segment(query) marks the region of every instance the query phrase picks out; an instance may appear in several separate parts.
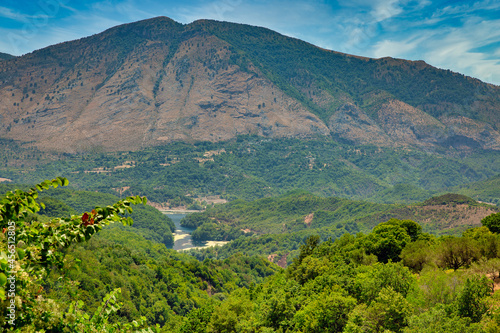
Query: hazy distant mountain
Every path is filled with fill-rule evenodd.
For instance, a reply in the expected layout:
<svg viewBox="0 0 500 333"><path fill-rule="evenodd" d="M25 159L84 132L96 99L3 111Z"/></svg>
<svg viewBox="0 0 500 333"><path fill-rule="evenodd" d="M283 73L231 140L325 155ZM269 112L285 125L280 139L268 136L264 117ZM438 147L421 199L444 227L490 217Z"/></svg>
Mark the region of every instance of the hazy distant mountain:
<svg viewBox="0 0 500 333"><path fill-rule="evenodd" d="M72 152L93 149L114 150L133 150L178 140L225 140L240 134L257 134L270 137L293 136L303 137L328 136L355 143L397 147L410 146L433 150L443 148L500 150L500 88L450 71L437 69L425 63L388 58L370 59L325 50L302 41L284 36L267 29L245 25L205 20L182 25L164 16L115 27L93 36L48 47L23 56L0 62L0 137L33 142L42 149Z"/></svg>

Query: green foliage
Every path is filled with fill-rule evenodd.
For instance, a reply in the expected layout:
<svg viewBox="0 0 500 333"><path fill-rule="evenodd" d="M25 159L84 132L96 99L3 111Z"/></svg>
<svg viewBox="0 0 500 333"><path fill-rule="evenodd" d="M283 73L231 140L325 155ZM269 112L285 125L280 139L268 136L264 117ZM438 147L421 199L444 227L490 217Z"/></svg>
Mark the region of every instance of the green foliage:
<svg viewBox="0 0 500 333"><path fill-rule="evenodd" d="M202 225L202 224L212 222L212 220L206 215L199 213L194 213L186 215L183 219L182 219L180 223L182 227L191 228L196 228Z"/></svg>
<svg viewBox="0 0 500 333"><path fill-rule="evenodd" d="M44 207L39 213L50 217L67 216L75 215L76 213L75 209L63 202L51 197L46 197L41 200L41 203L43 203Z"/></svg>
<svg viewBox="0 0 500 333"><path fill-rule="evenodd" d="M6 325L7 315L11 313L7 305L11 306L13 301L18 304L15 316L9 324L16 327L31 326L42 328L44 318L54 317L54 309L47 308L51 301L42 302L38 301L42 283L54 267L63 267L65 251L70 245L88 240L106 225L119 221L125 225L133 224L131 218L122 216L127 213L132 213L131 204L146 203L146 198L137 197L129 197L114 204L103 207L96 207L89 213L85 212L81 216L75 215L65 218L56 218L46 222L41 222L35 219L29 219L29 214L36 214L45 205L37 203L38 193L52 187L67 186L69 181L65 178L59 177L52 180L46 180L27 191L17 190L7 192L0 202L0 227L6 233L1 235L1 249L0 274L4 277L14 278L16 290L8 289L3 278L0 294L2 318L2 325ZM64 325L56 320L46 325ZM17 299L22 300L22 308L20 305Z"/></svg>
<svg viewBox="0 0 500 333"><path fill-rule="evenodd" d="M389 222L382 223L375 227L372 232L368 237L366 243L368 248L368 252L375 254L381 262L395 261L399 261L401 252L406 245L411 242L411 237L408 233L407 229L398 224L394 224Z"/></svg>
<svg viewBox="0 0 500 333"><path fill-rule="evenodd" d="M414 286L415 286L416 282L414 277L408 269L399 263L389 263L385 264L377 264L369 266L360 266L356 271L357 273L356 278L353 284L352 291L356 298L365 303L371 303L379 294L383 288L388 288L406 297Z"/></svg>
<svg viewBox="0 0 500 333"><path fill-rule="evenodd" d="M439 196L431 198L423 202L423 205L439 205L460 204L474 204L477 202L476 201L466 196L457 194L450 193Z"/></svg>
<svg viewBox="0 0 500 333"><path fill-rule="evenodd" d="M202 333L206 332L207 326L211 319L214 308L214 303L207 303L199 308L192 310L184 319L184 321L180 327L179 330L180 333Z"/></svg>
<svg viewBox="0 0 500 333"><path fill-rule="evenodd" d="M340 235L345 232L359 232L359 227L356 223L356 218L363 218L381 212L386 212L390 206L349 200L332 197L324 198L316 196L304 191L294 191L274 198L264 198L249 202L241 200L236 200L224 205L215 206L202 213L190 214L181 221L183 226L191 226L217 222L242 229L249 229L256 233L284 233L297 232L312 233L308 230L322 230L320 234L331 234ZM312 219L309 226L306 222L306 216L311 215Z"/></svg>
<svg viewBox="0 0 500 333"><path fill-rule="evenodd" d="M63 216L68 212L83 212L91 209L99 204L110 204L119 200L116 195L87 191L80 191L68 189L62 189L58 188L50 193L41 195L42 202L50 204L40 213L51 216ZM173 239L172 232L176 229L172 220L167 216L152 207L143 205L136 208L134 212L134 223L131 230L143 236L147 239L162 243L168 246L173 245Z"/></svg>
<svg viewBox="0 0 500 333"><path fill-rule="evenodd" d="M417 186L413 184L397 184L392 187L381 191L373 196L367 199L372 202L389 203L410 203L419 202L423 201L427 199L432 195L434 191L429 191Z"/></svg>
<svg viewBox="0 0 500 333"><path fill-rule="evenodd" d="M277 263L281 258L288 265L299 252L300 245L310 234L304 234L294 233L292 234L267 235L248 237L241 237L230 242L221 247L212 247L196 250L191 250L188 252L199 260L203 260L207 258L216 259L222 259L227 258L237 253L242 253L248 255L254 255L261 256L267 254L275 254L273 262Z"/></svg>
<svg viewBox="0 0 500 333"><path fill-rule="evenodd" d="M407 319L410 314L410 305L402 295L389 288L383 288L380 292L376 299L367 306L364 304L359 305L351 314L348 322L346 326L345 332L400 332L407 326Z"/></svg>
<svg viewBox="0 0 500 333"><path fill-rule="evenodd" d="M453 192L463 194L472 198L486 202L492 203L500 206L500 194L498 190L500 187L500 173L487 179L481 181L477 181L464 185L457 186L450 189Z"/></svg>
<svg viewBox="0 0 500 333"><path fill-rule="evenodd" d="M273 258L280 258L289 253L293 254L286 259L290 263L301 243L311 235L318 235L323 240L330 238L335 239L346 233L369 232L373 227L375 231L366 241L367 254L376 254L383 261L399 261L401 252L405 245L418 239L430 237L429 234L422 234L423 227L417 223L422 223L426 231L436 234L457 234L468 227L471 220L466 218L469 212L482 213L495 209L491 206L483 206L475 202L457 207L449 206L437 207L424 205L420 203L408 206L398 205L377 204L332 197L322 198L301 190L296 190L277 197L259 199L251 202L239 200L209 208L205 212L190 214L181 221L184 226L199 227L194 233L197 239L210 240L234 239L242 234L238 230L246 230L245 236L249 236L251 231L257 235L240 241L236 244L229 244L221 250L217 252L219 256L226 256L239 251L256 254L276 255ZM212 256L211 250L193 251L199 259ZM278 237L269 233L278 233L295 236ZM423 250L421 259L429 263L437 260L427 260ZM275 246L271 245L270 238L274 239ZM291 244L292 238L300 244ZM290 241L288 243L281 241L286 238ZM451 223L455 224L453 228L449 228ZM419 269L423 267L423 261Z"/></svg>
<svg viewBox="0 0 500 333"><path fill-rule="evenodd" d="M262 258L236 255L223 261L207 260L200 262L190 256L166 249L164 245L148 241L136 234L113 228L103 231L103 234L87 243L76 246L66 257L79 262L77 269L70 270L69 279L78 282L78 287L71 289L72 296L84 301L86 305L85 310L93 311L100 300L103 290L121 288L124 306L121 315L131 319L145 316L149 325L159 324L163 326L176 319L176 315L186 315L192 310L203 306L209 299L209 294L227 293L239 287L248 286L252 283L259 282L276 271L277 267ZM64 291L57 282L59 276L63 276L64 271L57 271L50 279L55 283L48 289L55 295Z"/></svg>
<svg viewBox="0 0 500 333"><path fill-rule="evenodd" d="M388 224L389 225L395 225L404 228L411 239L411 241L414 241L418 239L421 234L422 230L422 227L417 223L411 220L403 220L391 219L386 222L380 225Z"/></svg>
<svg viewBox="0 0 500 333"><path fill-rule="evenodd" d="M251 324L247 322L252 319L248 318L253 309L253 305L251 300L233 297L230 298L214 309L209 325L207 328L207 332L219 333L235 333L248 331L251 326Z"/></svg>
<svg viewBox="0 0 500 333"><path fill-rule="evenodd" d="M479 257L479 250L475 241L471 239L463 237L459 238L450 236L451 237L446 237L440 240L438 256L439 265L442 267L451 268L456 270L462 267L469 267L473 261L476 261Z"/></svg>
<svg viewBox="0 0 500 333"><path fill-rule="evenodd" d="M449 315L446 311L444 307L440 306L432 307L426 312L411 316L408 320L408 326L402 331L405 333L473 333L477 332L477 327L470 327L468 318L462 318L457 315Z"/></svg>
<svg viewBox="0 0 500 333"><path fill-rule="evenodd" d="M117 301L117 295L121 294L121 289L117 288L105 296L101 304L91 316L79 310L83 305L82 301L77 302L77 306L71 305L66 315L69 322L65 329L70 331L89 332L114 332L131 331L133 328L137 333L140 327L145 326L146 321L146 317L141 317L139 321L132 321L132 323L123 323L119 322L111 324L108 322L110 315L111 315L117 312L122 308L123 304ZM154 332L151 328L147 328L140 331L146 333Z"/></svg>
<svg viewBox="0 0 500 333"><path fill-rule="evenodd" d="M222 241L228 241L236 239L243 236L250 236L252 233L245 233L239 229L227 225L219 224L212 222L206 222L201 225L194 231L191 234L193 241L198 242L209 240Z"/></svg>
<svg viewBox="0 0 500 333"><path fill-rule="evenodd" d="M485 298L491 294L491 285L487 278L483 276L482 278L475 277L466 280L465 284L457 300L457 311L460 316L470 318L472 322L479 322L488 309L487 305L485 302Z"/></svg>
<svg viewBox="0 0 500 333"><path fill-rule="evenodd" d="M416 150L380 148L339 143L327 138L304 141L290 138L276 138L270 139L253 136L244 136L218 143L200 142L192 144L179 142L134 152L44 155L38 163L33 163L33 156L39 156L21 147L15 148L15 152L6 155L7 166L0 164L0 172L17 183L33 183L62 172L69 175L69 179L75 188L121 195L147 195L150 201L158 203L168 203L171 207L192 205L195 196L216 195L230 200L239 199L251 200L274 195L278 195L300 188L321 196L340 196L355 199L368 198L372 201L388 203L406 203L424 200L436 193L450 192L444 188L464 185L470 182L484 180L500 173L498 152L478 152L466 157L458 157L427 154ZM199 159L208 151L222 151L226 151L211 157L215 160L200 163ZM31 163L32 172L27 173L15 163L22 163L11 156L23 157L22 164ZM494 198L498 188L494 182L488 182L488 197ZM105 173L92 172L95 168L105 168ZM121 168L125 164L132 166L127 168ZM4 147L0 139L0 147Z"/></svg>
<svg viewBox="0 0 500 333"><path fill-rule="evenodd" d="M347 228L366 227L376 222L355 223L351 220L339 221L346 216L359 216L359 221L364 221L390 210L377 211L380 206L333 198L321 198L299 190L277 198L267 198L254 202L235 201L223 207L215 207L185 220L202 230L212 223L210 232L222 230L224 235L230 234L230 227L239 230L255 219L264 217L270 220L251 225L262 228L271 220L297 231L237 238L223 247L180 253L167 249L162 241L120 226L96 227L112 221L130 222L128 215L131 203L146 203L141 197L132 197L81 215L53 219L37 214L37 190L10 192L1 203L0 212L17 212L12 203L18 203L17 222L29 236L14 254L20 268L31 272L22 279L23 321L15 322L29 330L109 332L148 330L147 325L156 326L156 331L179 332L418 332L443 331L438 324L452 332L495 332L500 326L496 309L500 306L497 296L491 294L492 280L499 275L500 238L485 227L470 229L460 237L436 237L423 233L420 224L408 219L389 219L377 225L368 233L346 234ZM60 211L74 209L71 202L79 202L77 191L67 191L67 202L57 195L44 197ZM7 285L8 259L2 253L0 283L3 288ZM276 253L274 261L293 263L283 271L261 254ZM40 184L41 189L66 183L63 178ZM92 227L97 229L87 237L75 235ZM66 232L76 236L71 242L61 235ZM31 229L43 224L38 236ZM30 242L43 244L40 251ZM42 256L44 246L52 251ZM0 234L3 243L7 242L4 234Z"/></svg>
<svg viewBox="0 0 500 333"><path fill-rule="evenodd" d="M487 227L490 231L496 233L500 233L500 212L498 213L489 215L481 220L482 225Z"/></svg>
<svg viewBox="0 0 500 333"><path fill-rule="evenodd" d="M303 332L315 332L319 333L324 332L341 332L347 323L348 315L354 308L356 304L356 300L351 297L343 295L343 293L336 291L326 290L316 295L313 301L309 302L306 306L302 307L294 316L295 327L299 329Z"/></svg>
<svg viewBox="0 0 500 333"><path fill-rule="evenodd" d="M284 274L275 275L262 284L229 296L227 305L219 307L217 318L211 317L209 327L231 332L238 331L345 332L417 332L426 325L436 327L435 323L429 324L432 317L441 316L437 321L445 327L452 327L451 331L475 332L487 327L494 332L500 326L488 315L486 304L491 304L491 282L486 278L480 278L473 274L499 274L492 258L484 268L474 266L465 272L464 267L478 261L482 247L489 248L493 234L479 230L468 232L462 237L448 237L434 238L421 232L421 227L411 220L390 220L381 224L368 235L345 235L334 241L321 242L319 237L307 237L297 257ZM377 258L364 252L373 241L379 238L395 238L402 233L406 234L402 255L404 262L377 262ZM476 255L468 259L470 263L452 272L447 272L436 268L435 263L441 263L443 248L451 247L453 254L463 256L463 251L454 251L456 240L462 248L477 247ZM430 258L423 264L411 258L418 247L426 250L424 257ZM408 260L418 266L425 267L418 278L403 263ZM247 310L238 311L240 304L247 304ZM452 264L444 264L445 269ZM432 331L425 327L422 331Z"/></svg>
<svg viewBox="0 0 500 333"><path fill-rule="evenodd" d="M433 262L432 253L432 247L434 244L433 240L419 239L411 243L407 244L401 252L400 256L404 265L408 267L414 271L419 272L427 265L429 265Z"/></svg>
<svg viewBox="0 0 500 333"><path fill-rule="evenodd" d="M318 236L311 236L306 239L305 245L301 245L300 250L299 256L294 261L294 266L299 266L306 257L311 255L320 242L320 237Z"/></svg>

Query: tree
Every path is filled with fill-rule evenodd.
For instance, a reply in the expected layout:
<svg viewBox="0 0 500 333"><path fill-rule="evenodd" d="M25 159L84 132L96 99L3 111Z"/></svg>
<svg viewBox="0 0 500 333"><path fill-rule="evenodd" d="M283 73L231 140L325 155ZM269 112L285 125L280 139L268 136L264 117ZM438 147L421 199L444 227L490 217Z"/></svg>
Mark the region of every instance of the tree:
<svg viewBox="0 0 500 333"><path fill-rule="evenodd" d="M375 227L372 232L367 237L367 245L369 252L375 254L381 262L387 262L391 260L396 262L400 260L399 256L402 250L407 244L411 242L411 238L407 231L407 229L397 224L388 223L382 223Z"/></svg>
<svg viewBox="0 0 500 333"><path fill-rule="evenodd" d="M356 333L367 332L371 333L380 332L401 332L404 327L407 326L407 320L411 312L410 305L402 295L390 287L382 289L376 299L368 306L363 303L357 306L349 315L349 319L344 332L349 333Z"/></svg>
<svg viewBox="0 0 500 333"><path fill-rule="evenodd" d="M319 244L320 242L320 238L318 235L314 235L307 238L305 244L300 246L300 251L299 256L295 259L294 260L293 264L295 267L299 266L304 259L305 258L313 253L315 249Z"/></svg>
<svg viewBox="0 0 500 333"><path fill-rule="evenodd" d="M454 314L448 314L446 311L444 306L435 306L437 307L432 307L427 311L410 317L408 321L408 326L404 329L403 333L472 333L477 332L477 328L469 327L470 318L462 318Z"/></svg>
<svg viewBox="0 0 500 333"><path fill-rule="evenodd" d="M349 313L356 305L356 300L349 296L344 296L341 292L328 290L318 295L317 298L309 303L296 313L294 318L295 326L298 329L302 332L342 332L343 329L347 322Z"/></svg>
<svg viewBox="0 0 500 333"><path fill-rule="evenodd" d="M4 230L0 235L0 310L0 325L18 328L28 326L35 330L60 329L69 325L55 301L40 298L43 282L54 267L63 268L66 249L72 244L88 240L106 225L116 222L131 225L132 219L123 215L132 212L131 204L146 203L146 198L137 197L129 197L112 205L104 207L96 207L90 212L86 212L81 215L73 215L69 218L57 218L39 221L35 215L45 204L37 202L39 192L49 189L69 185L66 178L59 177L52 180L46 180L27 191L17 190L7 192L0 202L0 230ZM105 330L107 315L118 310L118 306L108 307L115 297L113 292L105 302L101 312L92 317L83 315L75 306L69 311L80 319L83 326L85 321L100 318ZM67 313L66 318L72 317Z"/></svg>
<svg viewBox="0 0 500 333"><path fill-rule="evenodd" d="M410 268L416 272L420 272L424 266L433 262L433 251L432 246L435 245L431 242L426 240L420 240L407 244L400 254L402 260L404 265Z"/></svg>
<svg viewBox="0 0 500 333"><path fill-rule="evenodd" d="M457 300L457 306L458 314L462 317L468 317L474 322L479 322L488 309L485 299L491 292L491 285L487 278L483 276L481 277L476 276L466 280L464 287Z"/></svg>
<svg viewBox="0 0 500 333"><path fill-rule="evenodd" d="M497 258L500 252L500 235L491 232L486 226L481 226L483 227L479 227L468 229L463 232L463 237L473 239L476 243L480 252L481 257L490 258Z"/></svg>
<svg viewBox="0 0 500 333"><path fill-rule="evenodd" d="M419 236L422 232L422 227L417 223L411 220L403 220L395 219L393 218L382 224L395 225L399 226L405 229L408 235L410 236L412 241L415 241Z"/></svg>
<svg viewBox="0 0 500 333"><path fill-rule="evenodd" d="M244 297L232 296L215 308L212 314L209 325L207 327L207 332L220 333L235 333L249 331L251 331L246 329L253 324L251 324L252 318L250 318L253 308L253 303Z"/></svg>
<svg viewBox="0 0 500 333"><path fill-rule="evenodd" d="M212 314L214 310L214 303L207 303L201 307L193 310L186 316L184 321L179 329L180 333L205 333L207 326L210 321Z"/></svg>
<svg viewBox="0 0 500 333"><path fill-rule="evenodd" d="M369 266L361 266L357 269L358 273L353 283L353 287L355 291L355 297L359 300L365 303L370 303L377 297L382 289L389 288L406 297L410 290L414 287L416 282L414 277L408 268L399 263L393 263L392 262L385 264L379 263Z"/></svg>
<svg viewBox="0 0 500 333"><path fill-rule="evenodd" d="M440 252L439 255L440 266L450 268L456 270L462 267L468 267L479 258L479 250L475 241L465 237L450 237L444 237L439 245Z"/></svg>
<svg viewBox="0 0 500 333"><path fill-rule="evenodd" d="M487 227L491 232L496 233L500 233L500 212L494 214L492 214L486 217L481 220L482 225Z"/></svg>

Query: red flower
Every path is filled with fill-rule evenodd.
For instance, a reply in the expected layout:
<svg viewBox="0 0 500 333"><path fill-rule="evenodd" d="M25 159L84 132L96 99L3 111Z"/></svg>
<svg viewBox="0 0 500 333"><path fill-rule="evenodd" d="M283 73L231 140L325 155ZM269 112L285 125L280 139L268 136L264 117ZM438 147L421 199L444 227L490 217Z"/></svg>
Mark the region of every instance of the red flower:
<svg viewBox="0 0 500 333"><path fill-rule="evenodd" d="M89 221L89 214L85 212L82 216L82 219L83 225L88 226L90 224Z"/></svg>

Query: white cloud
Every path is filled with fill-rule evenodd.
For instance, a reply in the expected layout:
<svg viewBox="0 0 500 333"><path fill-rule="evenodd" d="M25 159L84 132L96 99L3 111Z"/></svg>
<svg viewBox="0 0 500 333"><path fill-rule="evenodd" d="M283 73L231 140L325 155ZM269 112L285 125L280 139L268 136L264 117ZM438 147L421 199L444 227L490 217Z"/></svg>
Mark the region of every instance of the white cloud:
<svg viewBox="0 0 500 333"><path fill-rule="evenodd" d="M372 10L371 14L375 20L375 22L380 22L388 19L398 15L403 12L403 9L399 6L400 0L386 0L377 2Z"/></svg>
<svg viewBox="0 0 500 333"><path fill-rule="evenodd" d="M138 2L134 0L122 0L118 2L111 2L107 0L92 4L92 15L98 15L109 19L110 18L120 21L120 24L132 22L153 17L161 15L154 11L148 6L142 4L141 1Z"/></svg>
<svg viewBox="0 0 500 333"><path fill-rule="evenodd" d="M438 67L447 68L499 84L500 69L496 61L500 55L500 49L477 52L479 47L500 41L500 21L495 18L495 10L500 10L500 0L484 0L469 2L462 1L458 3L449 1L436 2L428 0L339 0L335 2L320 0L270 0L190 0L183 2L172 0L160 3L156 0L101 0L85 5L85 10L70 8L68 0L62 0L69 16L62 18L51 18L30 16L0 5L0 16L20 22L41 22L39 26L29 26L23 30L0 29L0 51L18 55L49 45L98 33L113 26L156 16L164 15L183 23L189 23L197 19L206 18L262 26L289 36L293 36L325 48L358 55L378 57L389 56L415 60L422 59Z"/></svg>
<svg viewBox="0 0 500 333"><path fill-rule="evenodd" d="M459 5L452 2L450 3L452 4L436 11L434 15L440 17L445 17L456 16L463 17L468 14L479 11L491 11L500 9L500 2L496 0L484 0L482 1L468 2L464 4Z"/></svg>
<svg viewBox="0 0 500 333"><path fill-rule="evenodd" d="M19 12L6 7L0 6L0 17L2 17L23 23L27 22L30 20L47 19L48 17L49 16L44 13L40 12L35 15L30 15Z"/></svg>
<svg viewBox="0 0 500 333"><path fill-rule="evenodd" d="M448 68L496 84L500 84L500 65L497 60L490 59L490 54L474 51L483 46L487 45L493 40L500 41L500 20L495 20L483 21L478 23L476 18L468 20L462 27L453 29L443 39L428 41L429 45L426 49L425 58L431 63L439 67Z"/></svg>
<svg viewBox="0 0 500 333"><path fill-rule="evenodd" d="M387 56L416 60L422 59L434 66L441 68L448 69L481 79L489 83L500 84L500 64L497 59L492 59L492 51L486 53L477 51L480 48L500 40L500 20L483 20L477 17L469 17L462 26L452 27L443 27L439 30L429 29L413 30L410 36L395 36L391 39L383 39L374 44L369 55L377 58Z"/></svg>
<svg viewBox="0 0 500 333"><path fill-rule="evenodd" d="M408 40L402 41L384 40L377 43L374 50L371 55L376 58L380 58L389 56L393 57L402 58L411 52L414 51L420 42L419 40Z"/></svg>
<svg viewBox="0 0 500 333"><path fill-rule="evenodd" d="M303 1L299 0L291 1L287 1L281 0L269 2L259 1L251 2L239 0L218 0L216 1L204 2L203 6L194 6L180 7L176 8L174 15L180 19L183 23L188 23L201 18L204 18L263 26L283 33L283 30L292 31L304 31L311 26L328 28L331 22L332 16L330 15L331 7L320 1Z"/></svg>

